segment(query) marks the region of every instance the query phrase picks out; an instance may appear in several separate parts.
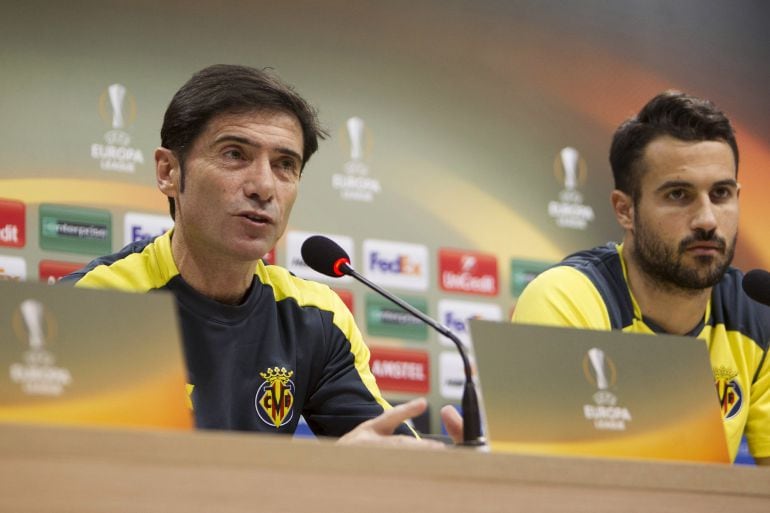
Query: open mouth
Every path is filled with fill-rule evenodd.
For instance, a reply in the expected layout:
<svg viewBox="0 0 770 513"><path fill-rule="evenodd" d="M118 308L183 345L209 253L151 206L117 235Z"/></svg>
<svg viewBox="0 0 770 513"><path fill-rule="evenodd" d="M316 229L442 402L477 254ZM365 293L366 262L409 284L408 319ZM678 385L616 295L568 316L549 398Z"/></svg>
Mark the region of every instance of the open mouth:
<svg viewBox="0 0 770 513"><path fill-rule="evenodd" d="M243 217L244 217L251 221L255 223L263 224L267 224L271 222L271 220L269 217L263 216L256 214L244 214Z"/></svg>

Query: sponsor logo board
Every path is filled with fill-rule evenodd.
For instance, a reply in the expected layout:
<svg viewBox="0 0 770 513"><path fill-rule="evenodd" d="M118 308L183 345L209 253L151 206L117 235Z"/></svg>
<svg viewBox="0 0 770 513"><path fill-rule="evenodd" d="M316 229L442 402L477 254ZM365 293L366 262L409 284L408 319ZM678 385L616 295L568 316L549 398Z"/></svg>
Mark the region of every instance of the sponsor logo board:
<svg viewBox="0 0 770 513"><path fill-rule="evenodd" d="M26 208L24 203L14 200L0 199L0 246L16 248L21 248L25 246L26 242Z"/></svg>
<svg viewBox="0 0 770 513"><path fill-rule="evenodd" d="M400 349L372 347L371 350L370 368L377 381L378 386L384 391L417 393L422 394L428 393L430 388L430 379L429 356L427 352L423 351Z"/></svg>
<svg viewBox="0 0 770 513"><path fill-rule="evenodd" d="M366 315L367 331L369 335L416 340L426 340L428 335L428 326L423 322L386 299L376 294L366 294ZM427 314L427 302L424 298L403 296L402 299L423 313Z"/></svg>
<svg viewBox="0 0 770 513"><path fill-rule="evenodd" d="M439 321L453 332L467 348L471 348L471 341L469 327L469 319L478 319L494 321L502 321L502 310L499 305L491 303L484 303L443 299L438 304ZM443 336L438 336L441 344L447 346L454 346L454 342Z"/></svg>
<svg viewBox="0 0 770 513"><path fill-rule="evenodd" d="M456 352L441 352L439 355L439 371L440 393L443 398L451 400L461 400L463 394L465 382L465 377L462 360L459 354Z"/></svg>
<svg viewBox="0 0 770 513"><path fill-rule="evenodd" d="M63 277L82 268L86 264L49 260L42 260L39 264L39 280L50 284L54 284Z"/></svg>
<svg viewBox="0 0 770 513"><path fill-rule="evenodd" d="M497 260L495 256L475 252L441 248L439 252L439 282L441 289L446 291L493 296L498 294L498 271Z"/></svg>
<svg viewBox="0 0 770 513"><path fill-rule="evenodd" d="M306 239L314 235L322 235L331 239L344 249L351 259L351 265L355 268L355 262L353 254L353 239L347 236L326 234L320 234L301 231L289 231L286 235L286 267L297 276L305 279L317 281L338 283L341 282L349 282L353 279L348 276L337 278L330 277L316 272L309 267L305 263L301 255L301 249L302 245Z"/></svg>
<svg viewBox="0 0 770 513"><path fill-rule="evenodd" d="M0 255L0 281L25 281L27 276L26 261L20 257Z"/></svg>
<svg viewBox="0 0 770 513"><path fill-rule="evenodd" d="M111 215L109 211L105 210L82 208L61 205L41 204L39 213L40 225L40 248L47 250L100 255L110 253L112 249L112 236Z"/></svg>
<svg viewBox="0 0 770 513"><path fill-rule="evenodd" d="M428 259L428 250L426 246L417 244L371 239L366 239L363 244L363 255L364 275L371 280L381 286L394 287L409 290L425 291L428 287L429 266Z"/></svg>
<svg viewBox="0 0 770 513"><path fill-rule="evenodd" d="M163 234L173 227L174 223L169 215L159 215L131 212L127 212L124 217L124 245L143 240L152 239Z"/></svg>

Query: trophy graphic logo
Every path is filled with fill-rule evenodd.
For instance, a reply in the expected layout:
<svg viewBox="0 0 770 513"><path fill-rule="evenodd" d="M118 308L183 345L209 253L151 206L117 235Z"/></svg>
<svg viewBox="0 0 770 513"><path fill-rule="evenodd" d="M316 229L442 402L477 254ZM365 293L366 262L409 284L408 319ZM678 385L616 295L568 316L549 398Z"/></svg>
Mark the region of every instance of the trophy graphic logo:
<svg viewBox="0 0 770 513"><path fill-rule="evenodd" d="M350 159L354 161L360 161L363 159L364 127L365 129L364 121L359 117L355 116L350 118L346 121L346 125L348 136L350 143Z"/></svg>
<svg viewBox="0 0 770 513"><path fill-rule="evenodd" d="M9 370L11 380L20 385L24 393L31 395L58 396L63 392L65 387L71 384L72 377L68 369L55 366L55 356L46 348L55 337L56 333L56 323L54 319L46 310L42 302L32 299L28 299L21 302L14 315L13 320L14 331L20 339L25 341L29 348L23 355L23 363L12 363Z"/></svg>
<svg viewBox="0 0 770 513"><path fill-rule="evenodd" d="M596 385L599 390L607 390L608 386L608 382L605 371L605 353L601 349L595 348L591 348L587 353L590 362L593 368L596 381Z"/></svg>
<svg viewBox="0 0 770 513"><path fill-rule="evenodd" d="M29 347L33 351L40 351L44 350L45 342L45 336L43 322L44 307L41 302L31 299L27 299L21 303L19 308L27 331Z"/></svg>
<svg viewBox="0 0 770 513"><path fill-rule="evenodd" d="M376 179L369 176L369 168L365 161L365 154L369 151L370 141L364 120L360 117L354 116L346 120L344 128L349 144L348 160L344 163L344 174L338 173L332 175L332 186L335 190L339 190L342 199L354 201L371 202L381 190L380 182Z"/></svg>
<svg viewBox="0 0 770 513"><path fill-rule="evenodd" d="M123 108L123 104L126 93L126 87L120 84L112 84L107 89L113 113L112 120L112 127L115 129L121 129L124 127Z"/></svg>
<svg viewBox="0 0 770 513"><path fill-rule="evenodd" d="M566 191L573 191L577 188L578 174L578 169L579 153L575 148L569 147L565 147L560 152L561 163L564 174L564 186Z"/></svg>
<svg viewBox="0 0 770 513"><path fill-rule="evenodd" d="M579 192L578 187L587 181L587 164L575 147L568 146L561 149L554 160L554 176L564 186L559 195L559 200L549 202L548 207L549 216L556 220L556 224L561 227L585 230L588 223L593 220L595 216L592 207L583 204L583 195Z"/></svg>
<svg viewBox="0 0 770 513"><path fill-rule="evenodd" d="M596 404L603 405L615 405L618 399L609 390L610 386L616 382L617 376L617 372L614 362L606 356L605 351L595 347L587 351L583 364L584 373L588 381L596 386L597 390L593 397Z"/></svg>

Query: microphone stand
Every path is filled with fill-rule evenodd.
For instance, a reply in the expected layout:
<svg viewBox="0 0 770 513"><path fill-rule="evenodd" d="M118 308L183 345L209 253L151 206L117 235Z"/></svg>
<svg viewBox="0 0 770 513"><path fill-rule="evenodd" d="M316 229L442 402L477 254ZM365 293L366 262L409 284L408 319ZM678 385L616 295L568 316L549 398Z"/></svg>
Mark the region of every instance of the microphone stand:
<svg viewBox="0 0 770 513"><path fill-rule="evenodd" d="M424 322L449 339L455 344L462 359L465 376L465 382L462 399L463 433L463 446L481 446L486 445L486 441L481 432L480 412L477 395L473 381L470 363L461 341L458 337L445 326L439 323L411 305L372 282L359 273L346 262L339 262L337 269L342 273L352 277L396 304L409 313Z"/></svg>

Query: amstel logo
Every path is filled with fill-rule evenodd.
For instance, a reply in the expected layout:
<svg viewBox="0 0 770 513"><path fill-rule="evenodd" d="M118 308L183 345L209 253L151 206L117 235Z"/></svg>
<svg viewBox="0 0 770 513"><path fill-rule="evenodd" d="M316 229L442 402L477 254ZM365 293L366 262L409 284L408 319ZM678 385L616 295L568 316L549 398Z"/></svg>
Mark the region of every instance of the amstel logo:
<svg viewBox="0 0 770 513"><path fill-rule="evenodd" d="M738 414L742 406L742 390L736 378L738 372L722 366L713 370L717 392L723 417L726 420L731 418Z"/></svg>
<svg viewBox="0 0 770 513"><path fill-rule="evenodd" d="M290 422L293 416L295 386L291 379L294 372L283 368L274 367L268 368L266 372L261 372L260 376L265 380L259 388L255 398L255 408L261 420L271 426L278 428Z"/></svg>

